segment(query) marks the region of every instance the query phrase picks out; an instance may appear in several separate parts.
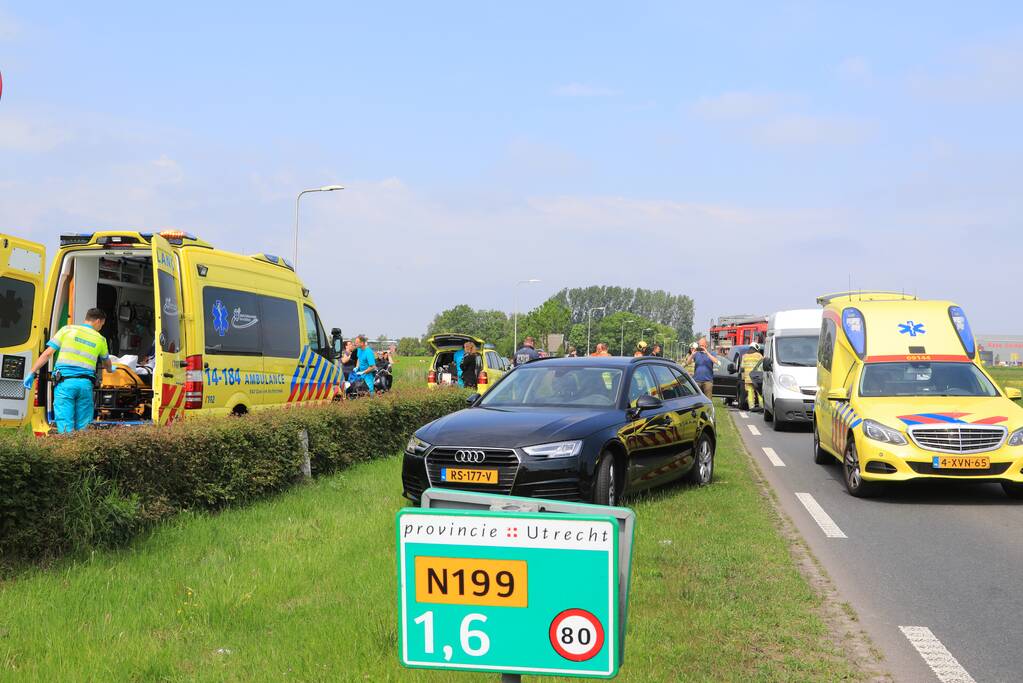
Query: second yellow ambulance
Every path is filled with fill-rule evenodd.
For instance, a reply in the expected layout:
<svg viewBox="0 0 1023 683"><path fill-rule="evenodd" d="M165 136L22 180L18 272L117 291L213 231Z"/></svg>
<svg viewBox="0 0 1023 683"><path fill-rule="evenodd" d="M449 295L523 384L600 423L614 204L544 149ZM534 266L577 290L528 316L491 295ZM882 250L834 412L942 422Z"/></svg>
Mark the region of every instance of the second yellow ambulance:
<svg viewBox="0 0 1023 683"><path fill-rule="evenodd" d="M950 301L918 300L915 296L886 292L849 292L819 297L818 302L824 309L818 355L818 386L814 415L814 452L816 463L841 462L848 493L860 497L876 494L884 483L923 478L998 481L1010 497L1023 498L1023 408L1019 406L1020 390L1000 388L984 370L967 317L961 307Z"/></svg>

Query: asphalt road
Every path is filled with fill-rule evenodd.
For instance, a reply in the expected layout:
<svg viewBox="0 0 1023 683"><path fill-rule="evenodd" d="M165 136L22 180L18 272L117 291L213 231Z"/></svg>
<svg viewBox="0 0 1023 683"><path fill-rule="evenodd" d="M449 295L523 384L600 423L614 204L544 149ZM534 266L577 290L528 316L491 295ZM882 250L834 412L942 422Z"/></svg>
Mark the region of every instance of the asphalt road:
<svg viewBox="0 0 1023 683"><path fill-rule="evenodd" d="M776 491L783 507L837 586L841 598L854 606L866 631L886 657L885 667L900 681L935 681L965 683L972 681L1023 681L1023 504L1007 499L998 483L923 482L894 487L875 499L856 499L846 493L838 460L831 466L812 463L812 432L809 425L777 433L759 413L731 412L750 452Z"/></svg>

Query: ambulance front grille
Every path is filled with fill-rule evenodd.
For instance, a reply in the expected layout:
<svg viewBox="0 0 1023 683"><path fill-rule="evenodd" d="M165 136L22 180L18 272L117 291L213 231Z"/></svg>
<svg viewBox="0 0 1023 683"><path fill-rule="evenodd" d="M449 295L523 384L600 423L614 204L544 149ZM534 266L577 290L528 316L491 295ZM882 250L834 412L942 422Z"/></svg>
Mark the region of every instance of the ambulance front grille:
<svg viewBox="0 0 1023 683"><path fill-rule="evenodd" d="M1003 426L989 425L953 424L945 425L913 425L908 428L908 433L915 444L925 450L947 453L979 453L995 450L1001 447L1008 430Z"/></svg>

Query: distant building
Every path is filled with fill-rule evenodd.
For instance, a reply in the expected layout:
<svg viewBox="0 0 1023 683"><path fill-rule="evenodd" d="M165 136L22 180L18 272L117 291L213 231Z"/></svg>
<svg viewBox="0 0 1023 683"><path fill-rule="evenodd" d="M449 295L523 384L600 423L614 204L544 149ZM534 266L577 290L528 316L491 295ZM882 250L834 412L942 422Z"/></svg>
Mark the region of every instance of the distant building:
<svg viewBox="0 0 1023 683"><path fill-rule="evenodd" d="M1023 365L1023 335L975 335L982 361L989 365Z"/></svg>

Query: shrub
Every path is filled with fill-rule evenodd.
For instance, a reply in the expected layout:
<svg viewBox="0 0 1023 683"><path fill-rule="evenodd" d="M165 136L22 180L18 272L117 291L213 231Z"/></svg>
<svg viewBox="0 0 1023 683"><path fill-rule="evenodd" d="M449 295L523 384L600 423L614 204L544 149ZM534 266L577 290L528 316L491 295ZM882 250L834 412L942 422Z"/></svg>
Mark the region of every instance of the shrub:
<svg viewBox="0 0 1023 683"><path fill-rule="evenodd" d="M237 418L193 418L169 427L142 427L92 431L36 439L19 434L0 440L0 561L35 559L91 548L121 545L152 523L183 510L216 510L284 490L302 479L301 468L305 455L298 435L306 431L313 475L329 474L364 460L392 455L401 449L413 431L425 423L464 406L465 392L449 390L401 389L382 396L320 406L274 408Z"/></svg>

